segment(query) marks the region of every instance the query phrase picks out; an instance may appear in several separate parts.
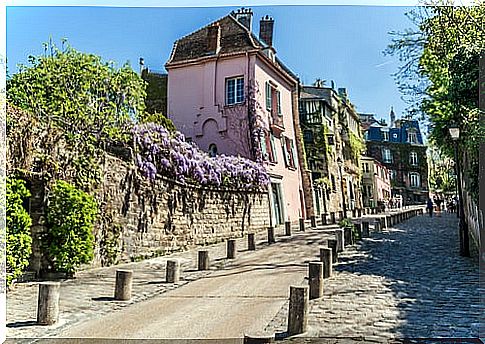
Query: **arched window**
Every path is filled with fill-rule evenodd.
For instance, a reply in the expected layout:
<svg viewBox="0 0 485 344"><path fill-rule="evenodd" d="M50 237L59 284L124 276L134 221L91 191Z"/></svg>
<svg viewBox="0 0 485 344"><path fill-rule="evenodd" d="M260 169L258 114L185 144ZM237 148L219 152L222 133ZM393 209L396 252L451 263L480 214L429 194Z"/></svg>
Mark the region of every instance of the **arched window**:
<svg viewBox="0 0 485 344"><path fill-rule="evenodd" d="M209 151L208 153L210 157L214 157L218 154L218 150L216 144L210 144L209 147Z"/></svg>

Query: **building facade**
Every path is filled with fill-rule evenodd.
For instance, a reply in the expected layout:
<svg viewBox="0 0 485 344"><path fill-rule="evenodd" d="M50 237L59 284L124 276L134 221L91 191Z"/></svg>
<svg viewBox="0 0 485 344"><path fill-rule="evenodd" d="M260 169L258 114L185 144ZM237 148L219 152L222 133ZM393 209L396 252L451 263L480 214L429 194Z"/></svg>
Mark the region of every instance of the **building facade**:
<svg viewBox="0 0 485 344"><path fill-rule="evenodd" d="M364 156L361 157L362 175L362 187L363 207L378 207L387 204L391 198L391 190L389 170L382 164L373 158Z"/></svg>
<svg viewBox="0 0 485 344"><path fill-rule="evenodd" d="M266 162L271 178L269 193L271 208L272 226L307 216L303 182L311 183L301 163L304 153L299 128L298 107L298 79L276 56L276 50L272 45L274 20L267 16L261 19L259 38L252 31L252 10L240 9L176 41L169 59L165 66L168 72L168 116L186 137L211 154L237 155Z"/></svg>
<svg viewBox="0 0 485 344"><path fill-rule="evenodd" d="M362 142L359 118L353 106L348 99L346 89L341 89L337 92L332 88L320 86L302 86L300 90L300 125L303 136L308 167L312 174L312 186L315 214L341 211L344 207L348 210L361 207L362 203L359 158L361 153Z"/></svg>
<svg viewBox="0 0 485 344"><path fill-rule="evenodd" d="M423 144L423 140L418 121L407 119L395 119L394 113L391 109L391 125L389 126L376 122L372 123L367 129L364 135L366 140L367 152L367 156L374 158L388 168L391 178L392 196L398 198L402 198L403 204L418 204L426 202L429 193L428 186L428 168L426 151L427 147Z"/></svg>

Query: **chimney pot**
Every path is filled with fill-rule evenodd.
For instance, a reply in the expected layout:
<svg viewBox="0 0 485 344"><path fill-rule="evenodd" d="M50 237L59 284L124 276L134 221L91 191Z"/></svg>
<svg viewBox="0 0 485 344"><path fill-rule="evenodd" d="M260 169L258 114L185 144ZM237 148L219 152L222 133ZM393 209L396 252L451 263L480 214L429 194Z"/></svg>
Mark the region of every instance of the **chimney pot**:
<svg viewBox="0 0 485 344"><path fill-rule="evenodd" d="M252 19L253 13L251 9L250 8L246 9L243 7L236 12L235 15L236 20L244 26L250 31L252 30Z"/></svg>

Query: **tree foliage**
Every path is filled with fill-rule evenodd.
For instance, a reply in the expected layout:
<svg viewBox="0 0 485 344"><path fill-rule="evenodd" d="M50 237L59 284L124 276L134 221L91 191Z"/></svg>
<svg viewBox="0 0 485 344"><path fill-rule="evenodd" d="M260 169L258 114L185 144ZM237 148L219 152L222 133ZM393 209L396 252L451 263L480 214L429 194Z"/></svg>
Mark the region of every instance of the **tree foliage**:
<svg viewBox="0 0 485 344"><path fill-rule="evenodd" d="M14 279L20 276L29 263L29 259L31 252L31 246L32 240L30 232L30 227L32 222L30 217L23 205L23 199L29 197L30 193L26 187L24 181L12 178L7 178L6 185L6 228L7 240L6 244L7 274L7 285L10 286Z"/></svg>
<svg viewBox="0 0 485 344"><path fill-rule="evenodd" d="M51 191L49 198L49 203L47 209L47 221L50 229L46 239L46 243L53 267L57 271L61 271L72 273L83 264L87 264L93 259L94 249L94 236L93 231L94 225L98 211L97 205L92 196L63 181L58 181Z"/></svg>
<svg viewBox="0 0 485 344"><path fill-rule="evenodd" d="M420 115L429 121L430 139L449 157L453 157L453 147L450 143L448 129L453 122L461 128L459 147L460 155L464 157L465 166L464 170L467 189L477 201L478 197L478 144L483 141L485 129L480 123L478 103L479 55L485 48L485 4L478 1L476 5L464 7L444 6L452 4L443 1L416 9L408 15L416 25L417 29L394 34L395 37L386 52L398 55L403 64L396 75L399 87L411 105L409 111L411 115Z"/></svg>

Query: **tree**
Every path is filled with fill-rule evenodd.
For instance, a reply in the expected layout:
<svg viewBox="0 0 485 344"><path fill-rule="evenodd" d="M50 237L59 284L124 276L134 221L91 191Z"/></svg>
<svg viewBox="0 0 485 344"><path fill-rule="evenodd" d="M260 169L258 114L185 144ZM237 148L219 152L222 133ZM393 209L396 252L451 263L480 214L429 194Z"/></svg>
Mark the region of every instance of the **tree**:
<svg viewBox="0 0 485 344"><path fill-rule="evenodd" d="M448 129L451 123L459 125L461 129L459 152L463 156L465 165L464 169L467 189L472 195L478 201L478 144L483 140L485 129L479 121L478 96L478 80L479 76L478 63L479 55L485 48L485 33L483 25L485 18L485 4L477 2L475 6L454 7L448 0L416 9L408 15L417 26L417 30L410 30L400 33L394 33L395 37L386 51L391 54L397 54L403 63L396 76L399 87L403 94L410 102L409 113L414 116L419 115L430 122L430 140L438 146L447 157L453 157L453 147L450 143Z"/></svg>

